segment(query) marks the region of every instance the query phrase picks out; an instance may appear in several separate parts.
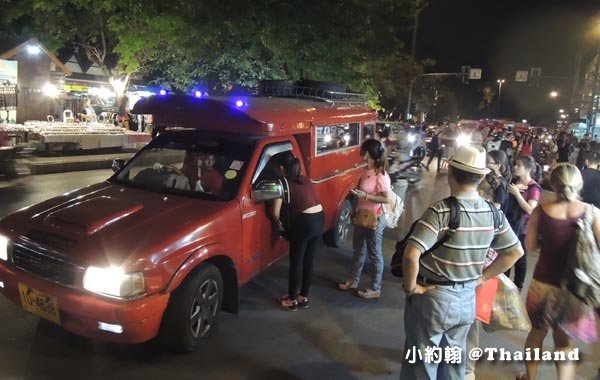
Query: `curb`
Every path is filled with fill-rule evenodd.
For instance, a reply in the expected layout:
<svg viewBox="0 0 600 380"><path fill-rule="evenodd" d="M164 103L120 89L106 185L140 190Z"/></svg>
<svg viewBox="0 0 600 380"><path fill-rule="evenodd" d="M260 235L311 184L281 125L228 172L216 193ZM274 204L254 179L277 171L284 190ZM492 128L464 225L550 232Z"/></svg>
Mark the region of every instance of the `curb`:
<svg viewBox="0 0 600 380"><path fill-rule="evenodd" d="M101 161L77 162L57 163L32 163L29 165L32 175L61 173L66 172L90 170L106 169L110 169L112 164L112 160L108 161L103 160Z"/></svg>
<svg viewBox="0 0 600 380"><path fill-rule="evenodd" d="M114 154L116 155L98 157L90 156L76 156L69 158L62 157L59 159L38 159L30 160L28 164L32 175L49 174L68 172L94 170L111 169L113 160L118 158L128 160L133 154Z"/></svg>

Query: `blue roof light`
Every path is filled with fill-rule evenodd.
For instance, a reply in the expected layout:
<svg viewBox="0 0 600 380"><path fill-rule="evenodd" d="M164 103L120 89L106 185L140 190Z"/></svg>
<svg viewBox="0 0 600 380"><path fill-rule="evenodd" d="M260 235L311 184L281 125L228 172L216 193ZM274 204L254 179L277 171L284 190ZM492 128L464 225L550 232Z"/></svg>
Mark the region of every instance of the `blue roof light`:
<svg viewBox="0 0 600 380"><path fill-rule="evenodd" d="M166 95L167 93L168 92L164 89L161 89L159 92L160 95Z"/></svg>
<svg viewBox="0 0 600 380"><path fill-rule="evenodd" d="M202 97L202 92L200 91L195 91L195 96L199 98Z"/></svg>
<svg viewBox="0 0 600 380"><path fill-rule="evenodd" d="M238 107L239 108L244 106L245 104L245 102L243 100L239 99L235 102L236 107Z"/></svg>

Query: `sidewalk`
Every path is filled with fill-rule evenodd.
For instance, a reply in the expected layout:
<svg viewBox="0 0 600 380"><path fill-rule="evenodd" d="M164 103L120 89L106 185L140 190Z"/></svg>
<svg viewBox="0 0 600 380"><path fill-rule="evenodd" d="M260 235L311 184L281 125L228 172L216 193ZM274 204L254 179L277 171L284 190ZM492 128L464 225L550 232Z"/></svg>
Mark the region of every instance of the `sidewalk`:
<svg viewBox="0 0 600 380"><path fill-rule="evenodd" d="M31 170L31 174L45 174L104 169L110 169L114 159L122 159L127 160L136 152L132 150L109 153L104 152L95 154L77 155L72 154L68 155L44 156L32 156L28 158L28 164Z"/></svg>

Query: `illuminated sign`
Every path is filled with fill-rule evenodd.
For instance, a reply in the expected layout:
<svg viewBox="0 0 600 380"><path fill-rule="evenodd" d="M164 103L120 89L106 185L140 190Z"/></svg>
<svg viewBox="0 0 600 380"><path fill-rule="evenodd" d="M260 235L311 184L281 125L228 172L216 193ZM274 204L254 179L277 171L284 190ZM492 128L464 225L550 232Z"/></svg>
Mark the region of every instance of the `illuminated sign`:
<svg viewBox="0 0 600 380"><path fill-rule="evenodd" d="M87 92L88 90L88 86L82 85L70 84L66 84L64 85L64 89L65 91L78 92Z"/></svg>

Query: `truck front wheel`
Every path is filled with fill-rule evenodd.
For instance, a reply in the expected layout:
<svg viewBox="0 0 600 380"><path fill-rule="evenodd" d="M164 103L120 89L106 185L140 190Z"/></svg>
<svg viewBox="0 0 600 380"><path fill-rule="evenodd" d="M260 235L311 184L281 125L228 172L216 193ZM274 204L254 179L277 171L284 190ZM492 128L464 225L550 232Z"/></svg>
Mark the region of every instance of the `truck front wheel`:
<svg viewBox="0 0 600 380"><path fill-rule="evenodd" d="M352 206L350 200L345 200L342 206L338 219L331 230L327 231L324 236L325 243L332 247L340 247L347 238L350 232L351 223Z"/></svg>
<svg viewBox="0 0 600 380"><path fill-rule="evenodd" d="M160 336L163 341L171 350L181 353L187 353L196 350L203 339L213 333L217 325L218 315L222 305L223 291L223 281L219 270L214 265L205 263L192 272L180 286L173 292L167 309L163 317Z"/></svg>

